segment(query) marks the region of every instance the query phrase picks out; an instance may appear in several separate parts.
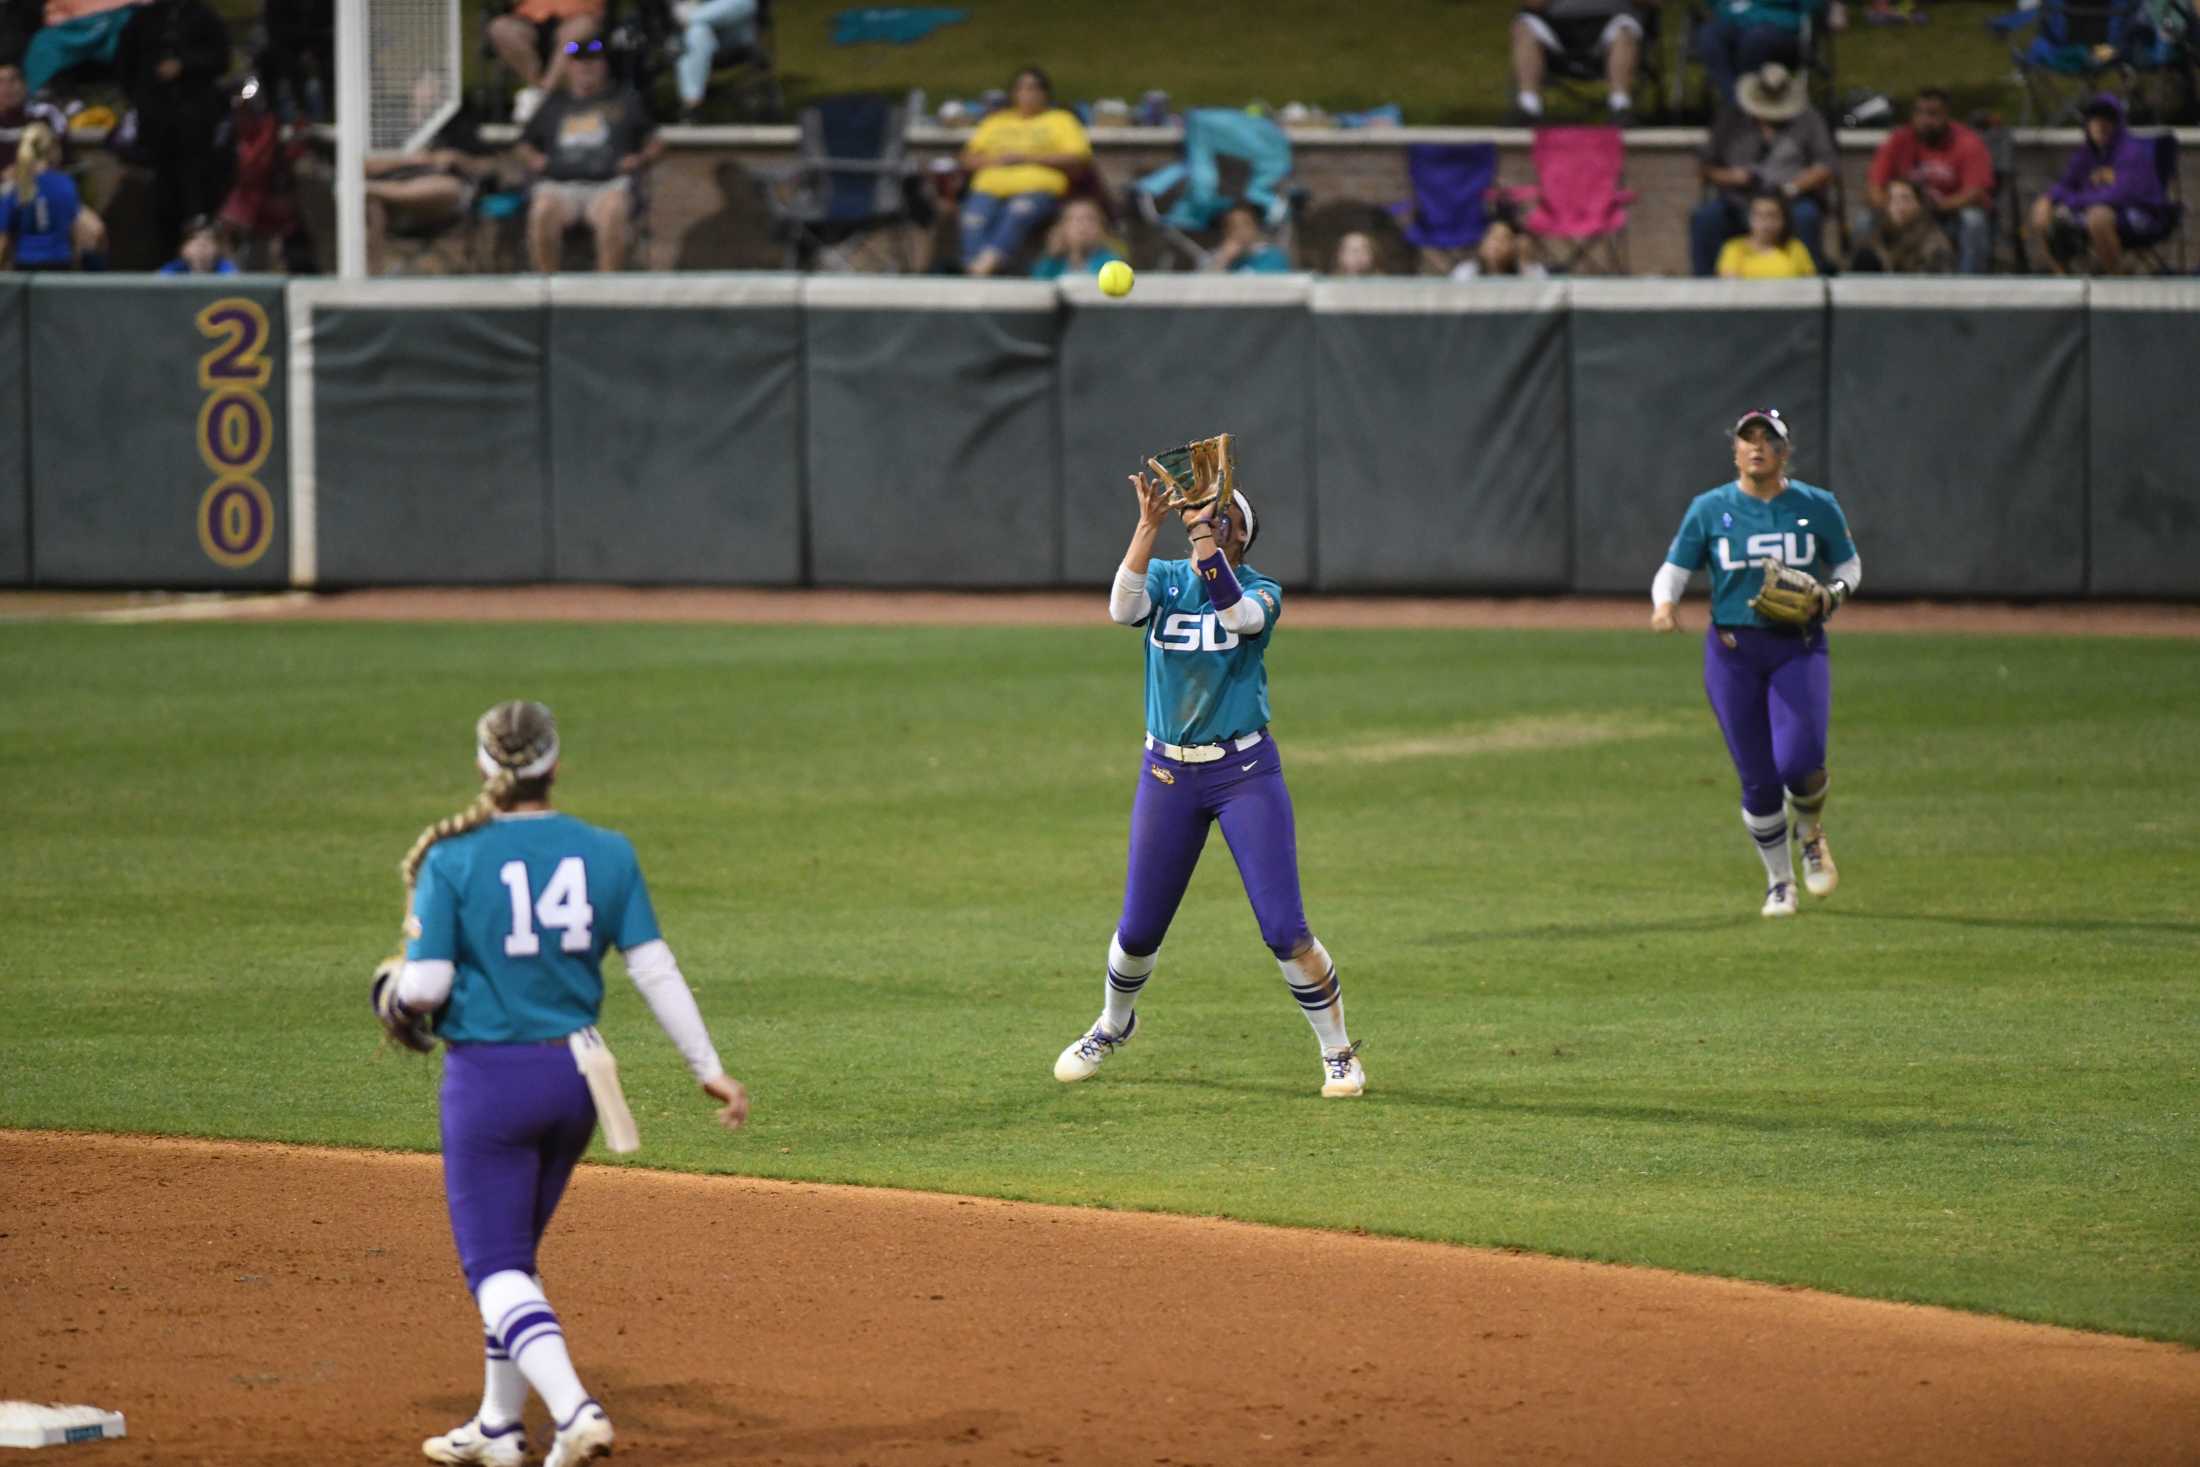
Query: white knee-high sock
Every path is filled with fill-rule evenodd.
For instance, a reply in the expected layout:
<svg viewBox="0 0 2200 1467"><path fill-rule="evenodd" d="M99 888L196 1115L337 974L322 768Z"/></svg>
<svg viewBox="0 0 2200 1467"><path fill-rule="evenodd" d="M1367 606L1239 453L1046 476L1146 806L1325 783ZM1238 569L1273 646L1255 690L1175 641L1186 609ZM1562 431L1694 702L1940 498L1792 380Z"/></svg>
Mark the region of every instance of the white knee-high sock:
<svg viewBox="0 0 2200 1467"><path fill-rule="evenodd" d="M496 1335L485 1335L485 1385L477 1419L484 1427L501 1427L517 1423L522 1419L527 1388L526 1381Z"/></svg>
<svg viewBox="0 0 2200 1467"><path fill-rule="evenodd" d="M544 1402L556 1423L565 1424L591 1398L574 1371L559 1322L537 1279L515 1269L489 1275L477 1289L477 1298L488 1332L500 1341L513 1364Z"/></svg>
<svg viewBox="0 0 2200 1467"><path fill-rule="evenodd" d="M1279 960L1279 966L1286 981L1325 1051L1349 1047L1342 1006L1341 984L1330 956L1318 940L1314 940L1306 951L1293 958Z"/></svg>
<svg viewBox="0 0 2200 1467"><path fill-rule="evenodd" d="M1745 809L1741 817L1766 870L1768 885L1794 882L1792 855L1788 839L1788 821L1784 810L1761 816L1751 814Z"/></svg>
<svg viewBox="0 0 2200 1467"><path fill-rule="evenodd" d="M1802 792L1791 788L1786 792L1797 838L1806 841L1817 838L1822 833L1822 816L1830 794L1830 775L1821 778L1814 792Z"/></svg>
<svg viewBox="0 0 2200 1467"><path fill-rule="evenodd" d="M1118 938L1111 938L1102 1022L1113 1034L1121 1035L1128 1029L1133 1017L1138 995L1156 967L1158 952L1141 956L1129 954L1122 947Z"/></svg>

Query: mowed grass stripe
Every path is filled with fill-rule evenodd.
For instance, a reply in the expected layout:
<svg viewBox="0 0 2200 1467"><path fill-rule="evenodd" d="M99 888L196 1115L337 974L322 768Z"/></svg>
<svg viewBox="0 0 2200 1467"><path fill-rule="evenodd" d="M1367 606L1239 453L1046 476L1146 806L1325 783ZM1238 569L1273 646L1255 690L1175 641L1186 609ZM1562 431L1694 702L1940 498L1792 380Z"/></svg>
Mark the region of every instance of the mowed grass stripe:
<svg viewBox="0 0 2200 1467"><path fill-rule="evenodd" d="M1092 631L575 626L0 626L0 860L1 1123L432 1148L436 1065L375 1056L364 977L395 934L398 856L416 828L468 797L470 720L495 698L542 696L565 721L567 807L635 836L669 935L759 1109L749 1134L719 1135L636 996L614 980L607 1014L653 1165L1205 1213L1543 1250L1913 1299L2200 1343L2200 1250L2194 1245L2200 946L2191 748L2200 747L2200 702L2179 643L1904 637L1837 638L1833 831L1845 885L1790 924L1763 923L1730 773L1699 691L1695 640L1592 633L1292 631L1272 651L1279 744L1294 784L1310 917L1339 962L1374 1084L1363 1103L1321 1102L1311 1040L1257 934L1223 844L1214 840L1147 992L1140 1036L1090 1085L1057 1086L1051 1058L1093 1015L1120 883L1141 705L1136 637Z"/></svg>

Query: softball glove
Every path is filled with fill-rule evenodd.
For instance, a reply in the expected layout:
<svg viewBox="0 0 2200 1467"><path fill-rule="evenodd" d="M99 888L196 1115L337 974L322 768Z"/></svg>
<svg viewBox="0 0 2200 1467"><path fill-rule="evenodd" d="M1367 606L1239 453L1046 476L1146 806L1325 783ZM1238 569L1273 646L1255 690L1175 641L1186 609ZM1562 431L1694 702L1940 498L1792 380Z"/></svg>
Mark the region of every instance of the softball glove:
<svg viewBox="0 0 2200 1467"><path fill-rule="evenodd" d="M1833 603L1824 586L1808 572L1791 568L1774 559L1763 561L1764 580L1749 604L1756 613L1777 624L1800 627L1806 626L1830 614Z"/></svg>
<svg viewBox="0 0 2200 1467"><path fill-rule="evenodd" d="M400 1002L397 995L398 977L404 963L403 955L394 955L383 960L375 969L370 994L372 1008L389 1041L418 1053L432 1053L435 1042L429 1014L414 1014Z"/></svg>

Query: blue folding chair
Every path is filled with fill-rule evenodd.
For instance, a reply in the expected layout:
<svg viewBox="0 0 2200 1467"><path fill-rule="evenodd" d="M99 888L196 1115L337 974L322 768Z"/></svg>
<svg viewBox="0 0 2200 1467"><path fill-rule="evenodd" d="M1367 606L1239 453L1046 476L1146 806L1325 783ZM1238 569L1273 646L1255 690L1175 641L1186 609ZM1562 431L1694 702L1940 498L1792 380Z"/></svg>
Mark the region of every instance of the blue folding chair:
<svg viewBox="0 0 2200 1467"><path fill-rule="evenodd" d="M1499 157L1495 144L1412 144L1406 151L1412 199L1391 208L1400 221L1402 237L1410 244L1450 260L1476 248L1487 231L1492 217L1489 205L1497 180Z"/></svg>
<svg viewBox="0 0 2200 1467"><path fill-rule="evenodd" d="M1136 180L1130 187L1139 216L1195 268L1205 264L1212 252L1194 236L1210 231L1224 213L1242 203L1259 211L1273 242L1290 253L1295 219L1306 192L1291 185L1292 149L1286 133L1271 119L1232 109L1194 109L1184 119L1184 158Z"/></svg>
<svg viewBox="0 0 2200 1467"><path fill-rule="evenodd" d="M787 269L864 270L886 266L905 274L911 267L907 227L915 220L909 199L911 172L906 152L904 107L889 99L864 93L818 100L803 109L800 120L801 162L781 169L757 169L776 234L785 247ZM880 241L888 245L886 260L866 256L865 245Z"/></svg>

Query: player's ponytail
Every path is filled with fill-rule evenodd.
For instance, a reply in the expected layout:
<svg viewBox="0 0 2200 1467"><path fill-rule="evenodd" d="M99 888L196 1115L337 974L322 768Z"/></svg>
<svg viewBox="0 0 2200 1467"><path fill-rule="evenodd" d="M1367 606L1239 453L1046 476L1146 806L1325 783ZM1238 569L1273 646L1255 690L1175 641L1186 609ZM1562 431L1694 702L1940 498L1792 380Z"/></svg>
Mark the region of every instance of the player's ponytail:
<svg viewBox="0 0 2200 1467"><path fill-rule="evenodd" d="M558 762L559 746L554 715L541 703L516 700L495 705L477 721L477 761L487 779L481 794L467 807L424 828L399 865L409 899L421 865L430 849L438 842L476 830L516 802L524 787L540 788Z"/></svg>
<svg viewBox="0 0 2200 1467"><path fill-rule="evenodd" d="M20 137L12 174L19 205L26 208L36 195L36 180L40 171L57 165L59 153L58 143L52 130L45 123L32 123Z"/></svg>

